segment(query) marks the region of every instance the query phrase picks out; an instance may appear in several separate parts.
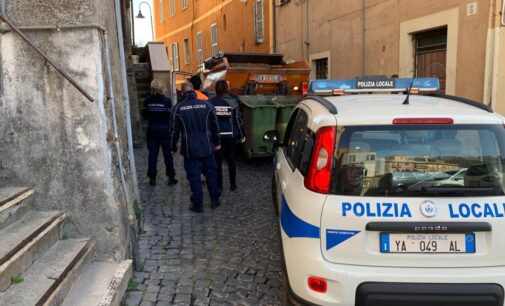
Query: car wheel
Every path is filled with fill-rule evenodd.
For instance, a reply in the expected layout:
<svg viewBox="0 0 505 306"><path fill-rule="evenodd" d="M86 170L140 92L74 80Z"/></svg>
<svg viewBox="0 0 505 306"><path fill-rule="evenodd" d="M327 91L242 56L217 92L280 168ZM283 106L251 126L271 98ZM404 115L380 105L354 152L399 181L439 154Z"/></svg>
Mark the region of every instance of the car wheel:
<svg viewBox="0 0 505 306"><path fill-rule="evenodd" d="M291 306L293 305L290 300L289 297L287 279L287 278L284 272L283 275L283 281L280 295L281 293L280 299L281 305L286 306Z"/></svg>
<svg viewBox="0 0 505 306"><path fill-rule="evenodd" d="M277 189L275 177L275 173L273 173L272 177L271 190L272 200L274 211L276 216L279 216L279 204L277 200Z"/></svg>

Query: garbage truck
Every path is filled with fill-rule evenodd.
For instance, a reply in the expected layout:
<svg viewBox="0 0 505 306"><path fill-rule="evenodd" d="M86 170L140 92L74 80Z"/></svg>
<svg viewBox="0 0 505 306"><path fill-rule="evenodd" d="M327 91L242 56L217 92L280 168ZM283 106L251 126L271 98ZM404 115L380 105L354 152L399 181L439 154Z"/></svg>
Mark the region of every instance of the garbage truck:
<svg viewBox="0 0 505 306"><path fill-rule="evenodd" d="M220 52L219 54L204 61L204 68L202 72L204 78L203 89L212 95L215 91L215 83L220 80L230 81L231 93L238 95L241 101L241 107L244 117L244 126L247 137L244 146L245 153L248 158L264 156L270 156L272 152L272 145L263 141L263 135L267 130L278 129L282 138L294 106L308 93L308 86L310 71L309 64L305 61L292 62L288 64L284 62L282 54Z"/></svg>

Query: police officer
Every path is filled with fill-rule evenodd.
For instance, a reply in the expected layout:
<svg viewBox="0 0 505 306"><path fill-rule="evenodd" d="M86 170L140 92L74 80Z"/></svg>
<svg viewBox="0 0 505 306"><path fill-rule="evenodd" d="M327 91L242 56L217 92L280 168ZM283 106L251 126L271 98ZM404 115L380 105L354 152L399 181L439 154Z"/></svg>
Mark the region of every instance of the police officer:
<svg viewBox="0 0 505 306"><path fill-rule="evenodd" d="M191 199L192 204L190 210L197 212L203 212L203 194L200 174L204 173L206 177L207 187L211 197L211 208L217 208L220 204L219 199L221 194L217 184L217 169L216 162L214 158L214 151L220 149L219 130L217 119L214 108L206 102L196 98L196 94L190 83L183 83L182 88L183 95L182 101L174 107L173 116L173 129L172 152L177 152L177 142L182 135L180 153L184 158L184 166L192 192Z"/></svg>
<svg viewBox="0 0 505 306"><path fill-rule="evenodd" d="M220 80L215 85L216 96L210 99L210 103L215 107L219 125L221 144L221 150L216 152L216 157L218 173L218 185L222 190L223 184L222 165L223 157L227 159L230 185L230 190L234 192L237 188L236 179L236 159L235 155L236 151L236 144L238 141L245 142L245 137L243 127L243 122L239 107L239 102L237 98L229 94L229 88L227 82L224 80Z"/></svg>
<svg viewBox="0 0 505 306"><path fill-rule="evenodd" d="M150 179L150 186L156 185L157 167L157 162L160 145L162 149L166 170L166 174L168 177L168 185L173 185L177 183L176 175L173 163L173 159L171 151L171 123L172 113L171 115L172 106L171 99L163 94L163 84L159 79L154 79L151 84L152 95L146 98L144 102L143 117L148 120L147 137L147 143L149 152L148 163L148 172L147 174Z"/></svg>

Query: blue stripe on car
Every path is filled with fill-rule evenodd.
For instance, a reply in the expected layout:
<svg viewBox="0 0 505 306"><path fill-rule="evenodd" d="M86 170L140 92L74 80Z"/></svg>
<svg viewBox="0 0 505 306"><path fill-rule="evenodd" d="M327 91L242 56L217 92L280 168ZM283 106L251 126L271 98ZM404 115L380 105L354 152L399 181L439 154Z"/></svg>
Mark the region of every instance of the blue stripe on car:
<svg viewBox="0 0 505 306"><path fill-rule="evenodd" d="M320 238L320 228L304 221L295 215L290 209L283 194L282 198L281 213L281 224L284 231L290 238L298 237L315 238Z"/></svg>

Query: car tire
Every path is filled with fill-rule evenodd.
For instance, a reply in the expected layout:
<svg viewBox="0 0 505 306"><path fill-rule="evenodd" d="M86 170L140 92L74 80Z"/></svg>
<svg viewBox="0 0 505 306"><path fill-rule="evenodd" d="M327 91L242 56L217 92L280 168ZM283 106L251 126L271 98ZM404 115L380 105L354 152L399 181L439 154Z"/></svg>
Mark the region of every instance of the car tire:
<svg viewBox="0 0 505 306"><path fill-rule="evenodd" d="M277 188L276 184L275 173L273 173L272 177L271 190L272 200L274 211L276 216L279 216L279 204L277 200Z"/></svg>
<svg viewBox="0 0 505 306"><path fill-rule="evenodd" d="M289 296L288 289L289 291L287 278L285 273L283 273L283 281L281 289L281 293L280 300L282 306L293 306L293 302L292 304L289 298Z"/></svg>

